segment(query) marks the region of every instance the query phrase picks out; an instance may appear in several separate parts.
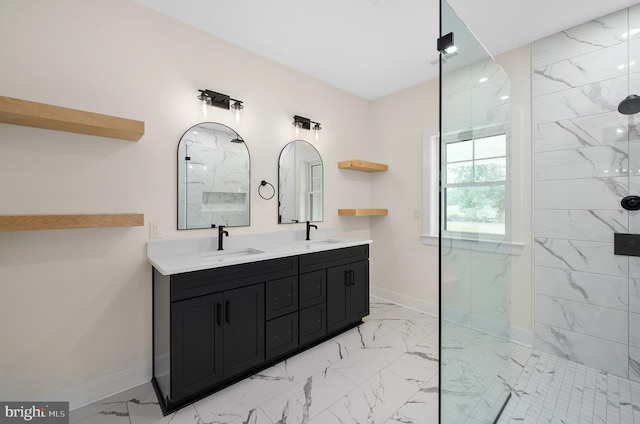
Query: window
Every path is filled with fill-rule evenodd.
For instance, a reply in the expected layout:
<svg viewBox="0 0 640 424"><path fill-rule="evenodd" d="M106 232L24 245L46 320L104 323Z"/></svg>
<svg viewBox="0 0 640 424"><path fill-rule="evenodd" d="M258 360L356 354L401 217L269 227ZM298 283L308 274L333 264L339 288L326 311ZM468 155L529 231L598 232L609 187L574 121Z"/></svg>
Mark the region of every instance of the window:
<svg viewBox="0 0 640 424"><path fill-rule="evenodd" d="M506 234L507 223L505 221L505 202L507 167L506 134L500 134L480 138L458 141L446 142L444 146L443 165L443 218L444 231L501 236Z"/></svg>
<svg viewBox="0 0 640 424"><path fill-rule="evenodd" d="M307 190L309 210L311 211L310 219L313 221L323 221L322 211L323 213L323 174L322 176L323 166L321 162L315 162L313 163L307 163L307 173L308 177Z"/></svg>

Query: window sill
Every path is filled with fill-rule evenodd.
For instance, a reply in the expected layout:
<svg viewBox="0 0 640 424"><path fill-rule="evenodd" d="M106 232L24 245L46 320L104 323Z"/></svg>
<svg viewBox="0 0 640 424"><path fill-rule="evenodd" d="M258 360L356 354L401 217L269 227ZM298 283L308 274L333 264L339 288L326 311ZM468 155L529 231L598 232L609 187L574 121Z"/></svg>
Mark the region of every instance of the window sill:
<svg viewBox="0 0 640 424"><path fill-rule="evenodd" d="M495 240L485 239L457 238L451 238L450 240L456 240L456 247L461 249L486 252L509 254L520 256L524 248L524 243L512 242L507 242ZM424 245L439 246L439 235L422 235L421 238Z"/></svg>

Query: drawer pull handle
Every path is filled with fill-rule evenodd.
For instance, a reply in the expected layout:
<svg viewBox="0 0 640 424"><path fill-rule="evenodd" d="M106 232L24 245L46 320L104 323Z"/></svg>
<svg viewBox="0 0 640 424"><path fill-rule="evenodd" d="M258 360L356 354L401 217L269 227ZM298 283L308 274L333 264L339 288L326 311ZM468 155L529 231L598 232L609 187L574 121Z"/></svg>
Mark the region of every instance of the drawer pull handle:
<svg viewBox="0 0 640 424"><path fill-rule="evenodd" d="M217 306L216 304L217 310L217 314L216 312L217 318L217 324L220 326L222 324L221 320L222 306L220 302L217 302Z"/></svg>
<svg viewBox="0 0 640 424"><path fill-rule="evenodd" d="M230 323L230 303L231 302L227 301L225 303L225 319L227 323Z"/></svg>

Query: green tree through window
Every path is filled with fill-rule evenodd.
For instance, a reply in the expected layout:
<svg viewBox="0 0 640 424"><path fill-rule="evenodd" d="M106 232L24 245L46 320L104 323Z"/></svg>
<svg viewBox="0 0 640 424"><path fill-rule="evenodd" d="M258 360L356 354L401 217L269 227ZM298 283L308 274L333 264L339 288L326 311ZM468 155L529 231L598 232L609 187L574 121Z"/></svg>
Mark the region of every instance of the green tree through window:
<svg viewBox="0 0 640 424"><path fill-rule="evenodd" d="M444 186L445 202L445 230L450 231L504 235L506 230L505 219L506 157L506 135L501 135L469 140L450 142L445 145L445 182Z"/></svg>

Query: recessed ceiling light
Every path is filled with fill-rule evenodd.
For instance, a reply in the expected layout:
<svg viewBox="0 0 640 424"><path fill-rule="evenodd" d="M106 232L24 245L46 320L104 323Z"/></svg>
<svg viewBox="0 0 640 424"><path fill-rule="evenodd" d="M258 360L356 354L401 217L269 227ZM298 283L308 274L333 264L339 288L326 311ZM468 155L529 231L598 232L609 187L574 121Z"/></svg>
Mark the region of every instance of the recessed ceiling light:
<svg viewBox="0 0 640 424"><path fill-rule="evenodd" d="M505 100L509 99L509 96L507 95L505 95L501 97L501 100Z"/></svg>
<svg viewBox="0 0 640 424"><path fill-rule="evenodd" d="M483 83L489 80L488 79L487 77L483 77L479 79L480 84L481 83Z"/></svg>

